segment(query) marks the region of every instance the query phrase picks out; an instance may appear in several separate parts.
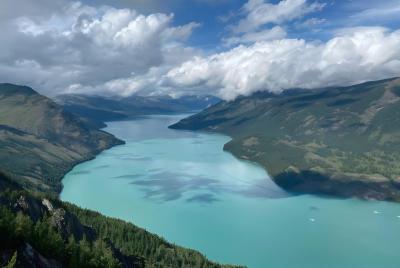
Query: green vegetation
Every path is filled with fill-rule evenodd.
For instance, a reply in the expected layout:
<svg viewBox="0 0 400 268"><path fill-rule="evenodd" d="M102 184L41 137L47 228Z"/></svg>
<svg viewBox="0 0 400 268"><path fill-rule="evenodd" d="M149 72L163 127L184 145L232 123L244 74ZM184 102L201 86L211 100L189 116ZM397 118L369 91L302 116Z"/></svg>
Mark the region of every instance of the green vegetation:
<svg viewBox="0 0 400 268"><path fill-rule="evenodd" d="M82 209L57 199L57 195L61 188L61 180L65 173L78 163L90 159L103 150L123 142L111 135L98 129L101 123L82 118L65 111L63 107L40 95L30 88L8 84L0 84L0 242L0 266L11 267L145 267L150 268L167 267L197 267L201 268L228 267L211 262L198 252L171 244L161 238L131 224L123 221L106 217L91 211Z"/></svg>
<svg viewBox="0 0 400 268"><path fill-rule="evenodd" d="M20 212L14 213L5 206L0 206L0 231L2 239L2 247L13 246L15 247L24 243L28 243L34 248L40 252L46 257L57 260L66 265L72 267L117 267L121 264L113 256L110 247L104 241L100 240L90 243L85 238L77 242L72 235L66 244L60 234L52 227L50 218L46 216L35 223L27 216ZM10 262L16 262L13 258Z"/></svg>
<svg viewBox="0 0 400 268"><path fill-rule="evenodd" d="M263 165L278 184L287 189L300 192L333 194L337 195L400 201L400 98L399 93L400 79L388 79L347 87L328 88L315 90L300 90L277 95L258 93L249 97L243 97L231 102L222 102L176 124L171 128L214 131L221 132L231 136L233 140L225 145L225 149L230 151L238 157L255 161Z"/></svg>
<svg viewBox="0 0 400 268"><path fill-rule="evenodd" d="M112 243L125 254L139 256L143 256L147 261L149 267L220 267L220 265L215 264L205 259L204 256L193 250L189 250L169 243L155 235L153 235L144 230L124 221L107 217L95 212L81 209L73 205L68 205L68 209L80 219L82 223L95 229L97 233L101 234L103 239L109 238Z"/></svg>
<svg viewBox="0 0 400 268"><path fill-rule="evenodd" d="M167 242L163 239L144 230L124 221L106 217L98 213L80 208L71 204L65 203L55 199L48 198L44 195L33 194L14 186L4 177L0 176L0 257L0 264L2 263L33 264L42 267L62 266L67 267L153 267L198 267L202 268L211 267L227 267L209 261L202 255L196 251L176 246ZM28 250L31 254L25 254Z"/></svg>
<svg viewBox="0 0 400 268"><path fill-rule="evenodd" d="M61 189L61 180L65 173L78 163L90 159L103 150L123 142L111 135L98 129L95 124L64 111L63 107L49 99L37 93L32 88L8 84L0 84L0 169L26 188L42 192L58 194Z"/></svg>

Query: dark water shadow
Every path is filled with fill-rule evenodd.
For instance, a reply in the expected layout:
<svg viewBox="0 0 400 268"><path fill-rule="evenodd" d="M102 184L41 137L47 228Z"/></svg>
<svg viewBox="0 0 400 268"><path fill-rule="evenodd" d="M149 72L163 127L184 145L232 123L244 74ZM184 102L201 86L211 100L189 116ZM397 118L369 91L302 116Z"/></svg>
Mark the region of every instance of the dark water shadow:
<svg viewBox="0 0 400 268"><path fill-rule="evenodd" d="M144 193L144 197L162 202L174 201L189 195L194 194L185 200L188 202L196 202L208 204L213 203L220 200L219 196L225 193L239 195L249 198L259 198L272 199L293 196L277 186L268 178L256 181L254 184L233 185L216 179L211 179L204 176L198 176L189 174L182 172L165 172L156 172L147 176L142 174L131 174L114 177L115 178L124 178L133 180L130 184L137 186Z"/></svg>
<svg viewBox="0 0 400 268"><path fill-rule="evenodd" d="M195 195L190 198L186 199L186 202L192 203L190 202L204 203L208 204L213 203L217 201L221 201L215 195L208 193L204 193L206 194L199 194Z"/></svg>
<svg viewBox="0 0 400 268"><path fill-rule="evenodd" d="M149 176L144 179L134 180L131 184L139 186L141 190L145 193L144 197L166 202L176 200L182 198L185 193L192 191L198 191L200 190L210 192L210 195L214 195L222 191L222 187L219 181L214 179L210 179L202 176L189 175L184 173L164 172L160 172ZM196 201L195 197L192 201ZM209 195L209 200L212 199ZM214 196L213 199L217 199Z"/></svg>

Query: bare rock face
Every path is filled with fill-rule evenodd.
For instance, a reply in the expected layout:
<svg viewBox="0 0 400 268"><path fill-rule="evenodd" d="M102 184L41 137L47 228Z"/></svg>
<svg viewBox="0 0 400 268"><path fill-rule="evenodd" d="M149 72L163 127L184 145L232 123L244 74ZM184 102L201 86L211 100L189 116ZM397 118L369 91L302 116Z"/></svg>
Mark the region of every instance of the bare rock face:
<svg viewBox="0 0 400 268"><path fill-rule="evenodd" d="M52 223L61 234L65 237L68 235L67 228L68 222L67 224L68 219L66 219L67 215L65 214L67 214L65 210L61 208L57 208L59 209L53 209L51 212L51 219ZM67 216L70 217L70 215Z"/></svg>
<svg viewBox="0 0 400 268"><path fill-rule="evenodd" d="M54 209L52 204L51 203L48 199L44 199L43 198L42 203L50 213L52 213Z"/></svg>
<svg viewBox="0 0 400 268"><path fill-rule="evenodd" d="M17 199L17 200L13 207L15 211L20 211L29 216L33 221L37 221L38 220L42 217L46 210L45 209L37 200L28 196L22 195Z"/></svg>
<svg viewBox="0 0 400 268"><path fill-rule="evenodd" d="M16 203L15 203L14 207L18 209L20 209L24 211L28 211L29 207L29 206L26 200L25 196L20 196Z"/></svg>
<svg viewBox="0 0 400 268"><path fill-rule="evenodd" d="M79 221L76 216L70 213L63 208L59 207L50 200L45 198L41 200L31 197L32 196L21 195L12 206L14 211L18 212L19 211L27 215L35 222L45 217L49 217L51 222L54 227L61 235L66 241L72 234L76 240L81 240L85 236L90 240L96 236L95 231L87 226L82 225Z"/></svg>
<svg viewBox="0 0 400 268"><path fill-rule="evenodd" d="M46 212L50 217L51 222L58 232L62 235L63 239L67 240L70 235L73 235L77 240L81 240L85 236L90 240L95 237L95 233L93 229L82 225L76 217L76 216L70 213L63 208L55 206L50 200L46 199L42 199L42 205Z"/></svg>

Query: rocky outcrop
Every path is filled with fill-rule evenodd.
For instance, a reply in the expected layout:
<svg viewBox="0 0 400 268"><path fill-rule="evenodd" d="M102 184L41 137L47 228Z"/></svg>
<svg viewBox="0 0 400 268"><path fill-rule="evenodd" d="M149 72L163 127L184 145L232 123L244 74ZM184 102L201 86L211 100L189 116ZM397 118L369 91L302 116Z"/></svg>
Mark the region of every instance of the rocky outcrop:
<svg viewBox="0 0 400 268"><path fill-rule="evenodd" d="M28 194L21 194L12 204L8 198L0 198L0 204L10 208L16 213L21 213L30 217L33 223L48 218L53 227L61 236L66 243L72 235L76 241L80 241L84 238L88 241L93 242L99 238L95 230L88 226L82 225L77 217L69 212L60 205L60 201L34 197ZM45 257L27 242L15 241L14 245L10 245L4 248L5 245L0 245L0 257L1 263L8 263L16 252L17 255L16 267L36 267L40 268L55 267L65 267L62 262ZM122 267L127 267L131 268L138 267L144 267L144 260L138 257L126 255L116 248L109 239L104 240L111 250L113 256L120 262Z"/></svg>
<svg viewBox="0 0 400 268"><path fill-rule="evenodd" d="M72 234L77 241L81 240L85 236L89 240L94 240L96 236L95 231L87 226L83 226L79 221L76 216L70 213L63 208L55 206L55 202L60 202L58 201L51 201L45 198L41 199L42 200L29 196L25 195L21 195L17 200L12 206L15 212L21 211L23 213L27 215L35 222L45 217L49 217L52 224L57 231L62 235L63 239L67 240Z"/></svg>

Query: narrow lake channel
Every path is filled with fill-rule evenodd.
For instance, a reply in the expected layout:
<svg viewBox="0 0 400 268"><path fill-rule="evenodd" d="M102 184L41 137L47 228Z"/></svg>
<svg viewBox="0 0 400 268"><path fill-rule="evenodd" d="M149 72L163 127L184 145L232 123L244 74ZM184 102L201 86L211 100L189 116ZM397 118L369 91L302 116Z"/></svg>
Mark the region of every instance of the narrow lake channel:
<svg viewBox="0 0 400 268"><path fill-rule="evenodd" d="M352 199L333 199L307 195L293 196L283 191L273 183L264 169L254 164L239 160L223 150L223 145L231 139L223 135L173 130L166 128L186 115L158 115L144 117L130 121L110 122L105 130L126 141L126 145L118 146L104 152L94 159L79 165L66 175L63 181L64 188L61 194L61 199L102 213L106 215L126 220L157 234L176 244L198 250L214 261L246 265L250 268L396 268L400 267L400 204L385 202L369 202Z"/></svg>

